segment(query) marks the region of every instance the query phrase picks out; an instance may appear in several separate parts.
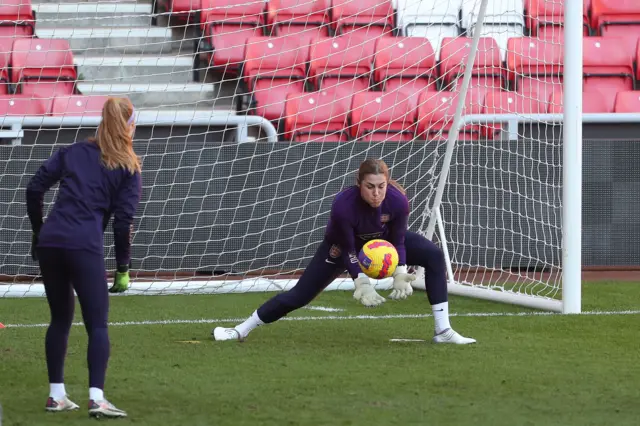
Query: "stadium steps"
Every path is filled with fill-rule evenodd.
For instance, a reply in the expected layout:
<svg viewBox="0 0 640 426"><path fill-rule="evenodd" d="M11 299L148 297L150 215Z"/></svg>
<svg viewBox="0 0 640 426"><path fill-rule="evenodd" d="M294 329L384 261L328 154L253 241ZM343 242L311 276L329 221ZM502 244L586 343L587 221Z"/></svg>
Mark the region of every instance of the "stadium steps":
<svg viewBox="0 0 640 426"><path fill-rule="evenodd" d="M232 109L231 98L216 99L213 84L193 81L193 40L182 32L163 26L152 26L153 13L151 3L115 2L81 2L67 3L59 0L55 3L37 3L33 5L37 17L36 35L41 38L62 38L69 41L79 73L78 89L85 95L127 95L137 108L159 108L169 106L181 109Z"/></svg>
<svg viewBox="0 0 640 426"><path fill-rule="evenodd" d="M74 59L82 79L95 84L132 83L180 83L184 84L192 82L193 74L192 69L193 61L190 56L146 55L94 56L75 55Z"/></svg>
<svg viewBox="0 0 640 426"><path fill-rule="evenodd" d="M54 28L36 29L36 35L41 38L60 38L67 39L73 52L81 52L85 55L105 56L123 54L174 54L172 33L170 29L154 27L93 27L71 28ZM179 51L181 43L176 43L176 53L182 53Z"/></svg>
<svg viewBox="0 0 640 426"><path fill-rule="evenodd" d="M179 108L211 108L215 106L213 85L193 83L179 84L146 83L132 84L123 83L117 84L78 83L78 89L83 93L88 93L96 95L124 95L128 96L137 108L153 108L158 107Z"/></svg>
<svg viewBox="0 0 640 426"><path fill-rule="evenodd" d="M76 3L76 0L72 3L64 3L58 0L53 3L34 3L32 8L36 11L37 23L37 29L48 28L77 27L147 27L151 25L152 15L152 4L138 3L105 2L95 3Z"/></svg>

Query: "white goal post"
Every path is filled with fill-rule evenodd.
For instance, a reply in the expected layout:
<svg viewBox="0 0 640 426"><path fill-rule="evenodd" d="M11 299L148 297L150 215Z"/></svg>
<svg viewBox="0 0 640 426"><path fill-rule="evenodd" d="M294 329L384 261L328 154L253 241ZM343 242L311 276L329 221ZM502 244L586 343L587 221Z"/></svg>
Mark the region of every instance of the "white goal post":
<svg viewBox="0 0 640 426"><path fill-rule="evenodd" d="M512 291L493 291L482 284L458 283L449 267L449 291L453 294L468 296L560 312L569 313L581 313L581 282L582 264L581 260L582 186L582 80L583 0L564 2L564 42L564 76L563 159L562 228L562 295L561 299L543 298ZM488 0L481 0L470 52L463 79L461 91L447 142L447 149L434 200L426 233L426 238L433 239L435 227L439 227L442 244L446 246L446 232L440 213L443 192L448 182L449 169L457 140L457 134L463 122L462 113L480 37ZM424 269L419 267L420 279L417 286L424 287ZM451 262L447 250L446 256L449 266Z"/></svg>
<svg viewBox="0 0 640 426"><path fill-rule="evenodd" d="M29 257L31 234L24 203L24 187L37 168L57 148L94 133L103 96L129 96L137 110L135 149L143 160L143 198L137 215L132 246L133 285L126 295L219 294L223 293L282 291L295 285L301 272L321 242L330 206L337 191L354 183L354 173L363 158L381 157L391 168L392 177L406 188L411 204L410 229L436 241L445 252L450 293L563 313L579 313L581 310L582 115L583 0L556 2L544 13L565 18L546 22L532 10L525 10L526 0L166 0L152 4L132 2L24 3L38 12L33 15L35 40L65 39L74 64L49 63L47 69L68 67L65 81L53 79L40 88L37 108L26 98L28 84L8 74L8 95L0 95L0 297L44 297L37 263ZM114 250L109 228L104 234L108 271L113 271ZM353 281L345 277L335 280L326 290L353 290ZM73 73L74 95L62 95L50 83L68 84ZM417 268L416 289L425 289L423 268ZM57 193L55 187L45 198L45 215ZM378 289L390 289L392 280L375 283ZM17 57L9 56L13 70L21 69ZM53 49L44 41L34 51Z"/></svg>

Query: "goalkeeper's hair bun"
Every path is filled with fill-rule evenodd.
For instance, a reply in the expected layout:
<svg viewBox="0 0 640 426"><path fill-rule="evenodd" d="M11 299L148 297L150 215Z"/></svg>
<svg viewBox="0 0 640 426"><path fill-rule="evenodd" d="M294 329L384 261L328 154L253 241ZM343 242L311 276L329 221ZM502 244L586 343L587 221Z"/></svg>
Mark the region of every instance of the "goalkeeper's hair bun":
<svg viewBox="0 0 640 426"><path fill-rule="evenodd" d="M131 173L140 172L141 168L139 160L133 149L132 130L134 114L134 108L129 98L109 97L105 103L102 110L102 119L97 132L97 138L96 142L101 150L103 163L107 168L112 169L120 167L126 169Z"/></svg>
<svg viewBox="0 0 640 426"><path fill-rule="evenodd" d="M363 181L366 175L370 174L374 174L376 175L381 174L385 176L389 184L395 187L399 190L404 194L406 194L405 189L397 182L390 177L390 172L388 167L386 163L381 159L373 159L369 158L362 162L359 168L356 179L358 184Z"/></svg>

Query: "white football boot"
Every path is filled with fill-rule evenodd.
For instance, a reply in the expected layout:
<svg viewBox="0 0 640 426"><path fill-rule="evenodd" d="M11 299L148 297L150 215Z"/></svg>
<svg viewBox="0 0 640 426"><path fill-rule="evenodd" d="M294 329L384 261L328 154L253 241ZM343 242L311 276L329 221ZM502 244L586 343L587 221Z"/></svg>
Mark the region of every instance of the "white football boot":
<svg viewBox="0 0 640 426"><path fill-rule="evenodd" d="M216 327L212 332L214 340L219 341L235 340L236 341L244 341L244 338L239 331L234 328Z"/></svg>
<svg viewBox="0 0 640 426"><path fill-rule="evenodd" d="M105 399L101 400L89 400L89 416L98 418L102 417L111 418L115 418L128 417L126 412L115 407L115 406Z"/></svg>
<svg viewBox="0 0 640 426"><path fill-rule="evenodd" d="M76 410L80 407L72 401L66 396L61 399L55 399L52 397L48 397L45 408L49 412L54 412L71 411Z"/></svg>
<svg viewBox="0 0 640 426"><path fill-rule="evenodd" d="M469 344L476 343L476 339L469 338L462 336L451 328L449 328L438 334L434 335L432 342L435 343L463 344Z"/></svg>

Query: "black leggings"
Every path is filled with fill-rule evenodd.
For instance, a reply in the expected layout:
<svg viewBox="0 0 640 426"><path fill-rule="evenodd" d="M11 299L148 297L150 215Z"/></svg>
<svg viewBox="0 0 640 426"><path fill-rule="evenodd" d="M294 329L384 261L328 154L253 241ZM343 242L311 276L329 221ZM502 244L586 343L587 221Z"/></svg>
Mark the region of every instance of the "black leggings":
<svg viewBox="0 0 640 426"><path fill-rule="evenodd" d="M81 251L46 247L38 249L38 257L48 303L50 308L51 321L46 334L45 345L48 371L50 383L64 383L64 364L66 355L68 338L74 315L75 303L74 288L81 307L83 320L88 336L88 350L87 357L89 373L89 386L103 389L110 352L110 343L107 329L109 301L104 259L102 255Z"/></svg>
<svg viewBox="0 0 640 426"><path fill-rule="evenodd" d="M331 246L328 242L323 241L296 285L291 290L278 294L263 304L257 311L259 318L266 323L274 322L291 312L308 304L334 280L344 272L345 268L341 260L330 257L329 252ZM408 231L405 238L407 265L425 267L425 279L427 295L431 305L446 302L448 296L447 291L446 264L443 252L431 241L416 233Z"/></svg>

